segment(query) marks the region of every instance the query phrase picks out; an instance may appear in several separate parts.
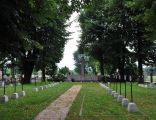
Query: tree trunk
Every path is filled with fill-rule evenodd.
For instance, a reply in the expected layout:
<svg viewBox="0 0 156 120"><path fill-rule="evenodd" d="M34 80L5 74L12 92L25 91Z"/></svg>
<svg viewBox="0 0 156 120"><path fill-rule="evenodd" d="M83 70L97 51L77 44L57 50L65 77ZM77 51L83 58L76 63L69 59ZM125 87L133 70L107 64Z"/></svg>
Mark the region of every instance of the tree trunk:
<svg viewBox="0 0 156 120"><path fill-rule="evenodd" d="M139 80L138 82L140 83L144 83L143 74L142 62L142 58L138 57L138 68Z"/></svg>
<svg viewBox="0 0 156 120"><path fill-rule="evenodd" d="M11 71L11 77L12 75L11 80L11 82L12 84L15 78L15 71L14 66L12 66Z"/></svg>
<svg viewBox="0 0 156 120"><path fill-rule="evenodd" d="M151 72L150 75L150 82L153 83L153 72Z"/></svg>
<svg viewBox="0 0 156 120"><path fill-rule="evenodd" d="M123 55L122 58L120 65L120 70L121 82L125 82L124 81L125 68L124 70L125 63L125 55Z"/></svg>
<svg viewBox="0 0 156 120"><path fill-rule="evenodd" d="M3 78L4 74L4 72L3 65L1 71L2 69L2 81L4 81L4 76Z"/></svg>
<svg viewBox="0 0 156 120"><path fill-rule="evenodd" d="M42 81L46 82L45 81L45 68L43 66L42 71Z"/></svg>
<svg viewBox="0 0 156 120"><path fill-rule="evenodd" d="M100 69L101 75L105 76L104 75L104 65L103 60L100 60Z"/></svg>
<svg viewBox="0 0 156 120"><path fill-rule="evenodd" d="M30 83L31 81L31 79L30 81L31 77L34 67L34 62L32 61L28 61L24 60L23 63L23 70L24 76L23 81L24 85L26 83Z"/></svg>
<svg viewBox="0 0 156 120"><path fill-rule="evenodd" d="M143 70L142 63L143 65L142 52L142 40L140 39L138 39L138 71L139 79L138 83L144 83L143 74Z"/></svg>

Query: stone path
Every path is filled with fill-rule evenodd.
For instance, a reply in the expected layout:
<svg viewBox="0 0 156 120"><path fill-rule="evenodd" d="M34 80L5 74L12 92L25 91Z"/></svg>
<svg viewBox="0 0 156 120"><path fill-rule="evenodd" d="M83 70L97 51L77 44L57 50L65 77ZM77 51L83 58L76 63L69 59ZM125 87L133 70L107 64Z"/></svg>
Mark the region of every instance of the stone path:
<svg viewBox="0 0 156 120"><path fill-rule="evenodd" d="M73 86L62 95L52 103L45 109L37 115L35 119L33 120L64 120L72 104L81 88L81 85L75 85Z"/></svg>

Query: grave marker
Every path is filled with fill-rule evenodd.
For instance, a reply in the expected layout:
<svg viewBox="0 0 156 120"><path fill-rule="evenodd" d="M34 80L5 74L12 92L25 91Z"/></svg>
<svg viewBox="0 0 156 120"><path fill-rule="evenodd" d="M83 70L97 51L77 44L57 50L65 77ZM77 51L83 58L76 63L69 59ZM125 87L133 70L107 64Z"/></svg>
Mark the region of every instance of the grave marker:
<svg viewBox="0 0 156 120"><path fill-rule="evenodd" d="M133 101L133 91L132 78L130 75L129 77L131 84L131 101L128 105L128 109L127 107L128 112L138 112L138 110L137 106Z"/></svg>
<svg viewBox="0 0 156 120"><path fill-rule="evenodd" d="M20 97L19 96L17 92L16 91L16 78L13 79L15 80L14 87L14 93L12 95L12 99L16 99Z"/></svg>
<svg viewBox="0 0 156 120"><path fill-rule="evenodd" d="M5 103L9 101L8 96L6 94L6 88L5 81L3 81L4 85L3 86L3 96L2 96L0 101L3 103Z"/></svg>

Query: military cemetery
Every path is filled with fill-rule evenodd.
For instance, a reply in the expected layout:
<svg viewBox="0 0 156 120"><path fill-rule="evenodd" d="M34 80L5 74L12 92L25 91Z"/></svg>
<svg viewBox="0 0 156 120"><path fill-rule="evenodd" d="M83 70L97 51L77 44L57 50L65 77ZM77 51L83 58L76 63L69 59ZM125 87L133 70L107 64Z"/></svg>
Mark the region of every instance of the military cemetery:
<svg viewBox="0 0 156 120"><path fill-rule="evenodd" d="M21 0L2 0L0 3L0 120L156 120L156 19L156 0Z"/></svg>

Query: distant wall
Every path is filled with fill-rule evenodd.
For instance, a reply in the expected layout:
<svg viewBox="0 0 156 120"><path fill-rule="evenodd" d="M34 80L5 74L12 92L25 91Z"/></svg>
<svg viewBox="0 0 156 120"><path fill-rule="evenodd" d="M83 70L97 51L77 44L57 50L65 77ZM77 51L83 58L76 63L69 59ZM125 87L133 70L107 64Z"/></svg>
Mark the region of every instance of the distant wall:
<svg viewBox="0 0 156 120"><path fill-rule="evenodd" d="M67 77L67 81L80 82L80 81L85 82L90 82L88 81L97 82L99 78L99 76L91 75L93 76L89 76L75 75L68 75Z"/></svg>

